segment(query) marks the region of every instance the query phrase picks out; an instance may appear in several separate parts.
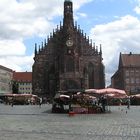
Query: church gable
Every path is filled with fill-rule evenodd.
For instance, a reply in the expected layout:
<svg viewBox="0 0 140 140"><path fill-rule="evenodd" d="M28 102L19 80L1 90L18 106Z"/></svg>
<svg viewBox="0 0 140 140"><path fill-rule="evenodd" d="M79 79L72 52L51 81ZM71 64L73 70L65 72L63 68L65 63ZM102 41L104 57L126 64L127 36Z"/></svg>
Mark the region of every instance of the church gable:
<svg viewBox="0 0 140 140"><path fill-rule="evenodd" d="M83 33L83 30L81 30L79 24L78 27L76 22L74 25L73 16L73 6L71 1L69 0L65 0L64 5L64 14L63 25L60 24L50 35L47 39L47 41L45 40L37 50L37 44L35 47L35 55L34 59L35 61L33 67L34 76L33 76L33 92L37 94L37 88L41 90L38 94L43 94L50 95L51 92L54 96L57 90L72 89L95 88L103 88L104 86L104 67L102 63L102 54L101 45L100 47L100 51L96 46L92 44L92 40L89 40L89 37L85 36L87 35ZM38 82L38 75L41 75L40 82Z"/></svg>

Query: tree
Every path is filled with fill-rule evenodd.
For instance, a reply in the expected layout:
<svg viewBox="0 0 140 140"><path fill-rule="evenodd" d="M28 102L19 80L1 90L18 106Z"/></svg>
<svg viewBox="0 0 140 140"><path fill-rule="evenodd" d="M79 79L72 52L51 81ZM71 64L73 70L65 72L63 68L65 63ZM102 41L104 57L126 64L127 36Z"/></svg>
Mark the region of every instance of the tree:
<svg viewBox="0 0 140 140"><path fill-rule="evenodd" d="M18 94L19 91L18 90L19 87L18 82L14 81L12 81L12 92Z"/></svg>

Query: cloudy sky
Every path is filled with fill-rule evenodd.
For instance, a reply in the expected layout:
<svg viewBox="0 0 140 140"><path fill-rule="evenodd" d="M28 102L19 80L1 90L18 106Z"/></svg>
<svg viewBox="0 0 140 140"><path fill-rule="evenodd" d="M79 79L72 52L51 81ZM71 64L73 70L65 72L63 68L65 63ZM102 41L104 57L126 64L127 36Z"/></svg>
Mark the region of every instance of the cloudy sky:
<svg viewBox="0 0 140 140"><path fill-rule="evenodd" d="M63 19L63 4L64 0L0 0L0 10L1 8L0 17L0 64L14 70L19 71L31 71L33 62L34 52L34 44L36 43L41 44L41 41L43 41ZM74 18L87 35L94 41L97 45L102 44L103 54L103 61L105 66L106 78L106 82L109 86L111 75L117 70L120 52L125 53L129 53L130 51L133 53L140 53L140 0L73 0L74 10Z"/></svg>

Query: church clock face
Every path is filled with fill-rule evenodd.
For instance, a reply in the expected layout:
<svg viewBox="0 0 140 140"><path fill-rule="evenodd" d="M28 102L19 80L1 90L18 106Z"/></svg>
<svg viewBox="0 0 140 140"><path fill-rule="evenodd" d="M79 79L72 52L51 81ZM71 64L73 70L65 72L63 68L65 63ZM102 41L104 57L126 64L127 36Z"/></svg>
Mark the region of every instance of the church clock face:
<svg viewBox="0 0 140 140"><path fill-rule="evenodd" d="M69 40L66 41L66 45L69 47L73 46L73 41L69 39Z"/></svg>

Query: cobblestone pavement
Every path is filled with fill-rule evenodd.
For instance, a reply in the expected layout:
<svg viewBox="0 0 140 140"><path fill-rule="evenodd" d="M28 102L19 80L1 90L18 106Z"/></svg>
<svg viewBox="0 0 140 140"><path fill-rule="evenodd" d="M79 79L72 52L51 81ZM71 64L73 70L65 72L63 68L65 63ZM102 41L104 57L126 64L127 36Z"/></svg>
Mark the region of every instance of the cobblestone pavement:
<svg viewBox="0 0 140 140"><path fill-rule="evenodd" d="M116 107L110 107L111 113L99 114L84 114L80 115L76 114L75 116L69 117L68 114L52 114L48 111L51 107L48 105L42 105L42 107L36 106L16 106L12 107L10 106L0 105L0 140L140 140L140 106L131 106L129 110L126 109L126 106Z"/></svg>

